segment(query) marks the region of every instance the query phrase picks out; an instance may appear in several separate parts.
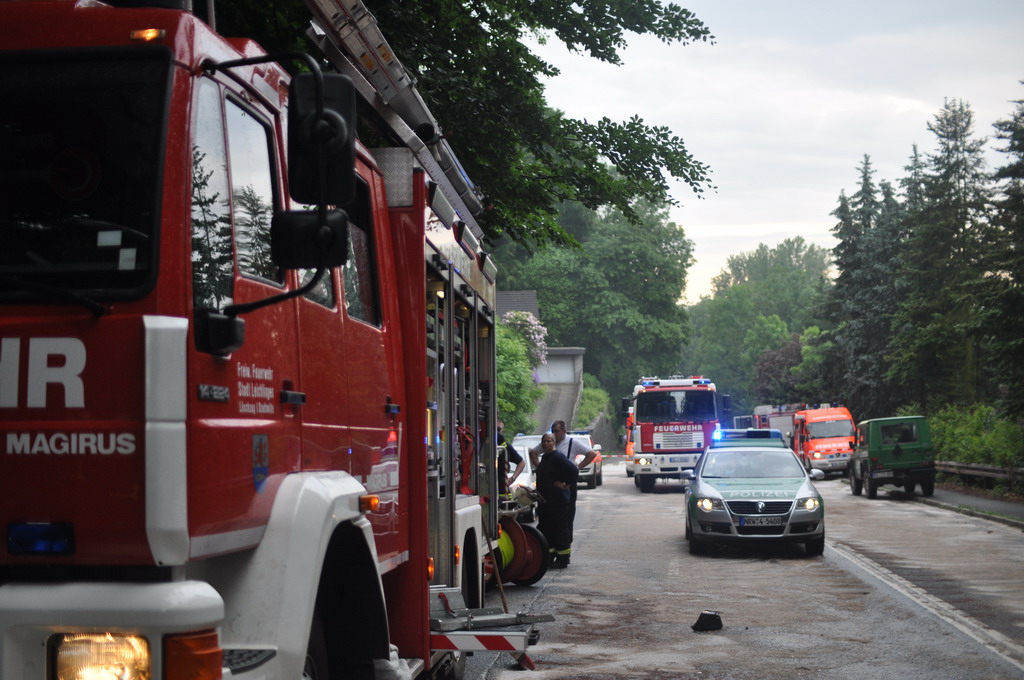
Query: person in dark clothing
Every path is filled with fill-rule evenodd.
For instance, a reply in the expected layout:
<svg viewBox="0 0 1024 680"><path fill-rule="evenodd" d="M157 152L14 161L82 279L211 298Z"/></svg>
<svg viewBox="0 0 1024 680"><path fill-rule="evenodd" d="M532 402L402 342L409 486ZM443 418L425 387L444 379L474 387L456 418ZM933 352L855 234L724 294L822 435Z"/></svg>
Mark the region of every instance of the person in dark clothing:
<svg viewBox="0 0 1024 680"><path fill-rule="evenodd" d="M503 456L499 451L499 469L502 473L500 480L501 489L501 493L507 493L513 482L518 478L525 468L525 460L505 438L503 432L504 425L503 421L499 419L496 424L497 428L496 443L499 447L504 446L504 450L507 456ZM508 471L511 465L516 465L515 469L509 478Z"/></svg>
<svg viewBox="0 0 1024 680"><path fill-rule="evenodd" d="M547 433L542 436L541 447L543 452L536 470L537 490L545 500L537 507L538 521L538 529L547 539L553 560L552 564L553 568L565 568L569 563L571 547L570 518L570 489L578 480L579 468L556 449L554 435Z"/></svg>

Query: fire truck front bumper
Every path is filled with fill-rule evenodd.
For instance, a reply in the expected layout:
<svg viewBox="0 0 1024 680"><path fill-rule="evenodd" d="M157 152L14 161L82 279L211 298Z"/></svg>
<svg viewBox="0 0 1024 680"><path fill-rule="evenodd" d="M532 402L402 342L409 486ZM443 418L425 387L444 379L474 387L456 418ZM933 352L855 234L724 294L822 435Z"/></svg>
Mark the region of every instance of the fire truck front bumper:
<svg viewBox="0 0 1024 680"><path fill-rule="evenodd" d="M813 457L809 458L810 467L813 469L819 469L828 472L846 472L850 458L849 452L837 453L819 454L820 457Z"/></svg>
<svg viewBox="0 0 1024 680"><path fill-rule="evenodd" d="M224 602L213 587L204 582L183 581L168 583L86 583L40 584L8 583L0 587L0 677L35 680L58 677L90 677L91 668L100 668L114 658L124 665L123 678L163 678L166 657L182 653L202 656L201 665L220 668L221 658L216 631L224 617Z"/></svg>

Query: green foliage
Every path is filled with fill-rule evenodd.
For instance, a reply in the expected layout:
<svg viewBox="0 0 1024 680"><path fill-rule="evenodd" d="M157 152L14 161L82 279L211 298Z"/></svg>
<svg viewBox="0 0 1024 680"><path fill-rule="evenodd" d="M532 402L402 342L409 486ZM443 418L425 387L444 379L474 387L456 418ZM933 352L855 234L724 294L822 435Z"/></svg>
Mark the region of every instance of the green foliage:
<svg viewBox="0 0 1024 680"><path fill-rule="evenodd" d="M606 211L596 214L574 205L565 206L563 220L582 244L581 248L547 247L528 257L519 246L507 245L494 252L502 277L503 289L535 288L550 346L585 346L584 364L587 371L597 376L612 395L625 396L641 375L672 373L677 367L688 332L687 311L678 303L685 286L686 272L692 260L692 245L681 228L668 220L668 206L639 203L635 209L642 220L640 227L633 226L621 213Z"/></svg>
<svg viewBox="0 0 1024 680"><path fill-rule="evenodd" d="M968 404L976 401L981 382L979 339L969 331L977 322L978 310L968 293L973 283L984 275L981 263L982 239L989 216L990 197L983 154L985 140L973 137L973 113L967 103L947 101L929 128L936 136L939 150L929 156L922 183L924 201L920 212L907 214L909 235L905 243L906 253L900 277L907 289L892 320L893 339L889 377L910 389L911 396L925 406L952 403Z"/></svg>
<svg viewBox="0 0 1024 680"><path fill-rule="evenodd" d="M524 340L515 332L506 328L500 322L497 326L497 394L498 412L509 432L533 432L536 424L532 422L531 417L536 404L543 395L543 389L535 384L527 346Z"/></svg>
<svg viewBox="0 0 1024 680"><path fill-rule="evenodd" d="M612 206L635 223L640 219L633 209L638 200L670 203L668 176L681 180L699 195L710 186L707 167L692 157L681 139L664 126L652 125L635 116L619 122L604 118L594 122L573 119L547 108L541 79L558 73L556 68L537 57L524 43L524 37L561 39L569 49L611 63L619 63L627 33L653 35L667 43L712 42L710 31L687 9L653 0L582 3L437 0L367 0L366 5L397 56L416 81L419 90L469 175L487 197L488 210L478 220L492 242L505 235L524 243L572 242L557 222L558 204L572 199L592 208ZM251 36L270 51L315 51L303 38L310 15L302 2L223 0L217 3L220 30L226 35Z"/></svg>
<svg viewBox="0 0 1024 680"><path fill-rule="evenodd" d="M791 346L791 334L816 323L827 289L827 272L831 261L826 250L796 237L785 241L772 249L761 243L755 250L729 257L727 268L715 278L715 291L712 297L702 299L691 311L695 331L693 340L686 349L682 366L682 373L704 375L714 380L719 391L732 396L734 414L749 413L761 400L776 401L771 395L780 396L796 388L797 381L791 372L802 360L800 345Z"/></svg>
<svg viewBox="0 0 1024 680"><path fill-rule="evenodd" d="M584 429L590 426L602 412L609 413L613 412L610 406L611 400L608 392L603 389L595 375L584 373L584 386L580 402L572 429Z"/></svg>
<svg viewBox="0 0 1024 680"><path fill-rule="evenodd" d="M975 404L968 407L949 405L929 417L937 458L954 462L992 465L1006 468L1024 466L1024 428L1018 423L1000 417L991 405Z"/></svg>
<svg viewBox="0 0 1024 680"><path fill-rule="evenodd" d="M999 195L994 205L996 211L991 229L987 232L983 250L985 275L970 288L980 313L974 330L983 338L1003 398L1002 404L1008 412L1019 417L1024 416L1024 250L1021 246L1024 242L1024 100L1015 102L1016 107L1011 119L996 122L997 137L1006 144L1001 150L1007 155L1005 164L997 169L995 176L999 183Z"/></svg>

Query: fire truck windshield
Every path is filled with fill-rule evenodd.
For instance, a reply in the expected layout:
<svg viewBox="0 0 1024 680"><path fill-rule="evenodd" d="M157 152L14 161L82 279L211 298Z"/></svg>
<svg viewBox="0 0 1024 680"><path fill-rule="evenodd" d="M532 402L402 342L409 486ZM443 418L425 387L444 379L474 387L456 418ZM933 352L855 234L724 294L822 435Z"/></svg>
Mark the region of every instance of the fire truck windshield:
<svg viewBox="0 0 1024 680"><path fill-rule="evenodd" d="M81 293L98 298L139 296L153 280L160 202L162 139L166 126L170 52L161 46L112 49L9 52L0 56L0 90L5 94L0 112L0 300L16 301L48 291Z"/></svg>
<svg viewBox="0 0 1024 680"><path fill-rule="evenodd" d="M647 391L638 393L636 403L636 421L641 422L703 422L716 420L715 393L708 391L693 391L681 390Z"/></svg>
<svg viewBox="0 0 1024 680"><path fill-rule="evenodd" d="M852 437L854 434L854 426L851 420L837 420L833 421L812 422L807 425L809 439L813 439L837 437Z"/></svg>

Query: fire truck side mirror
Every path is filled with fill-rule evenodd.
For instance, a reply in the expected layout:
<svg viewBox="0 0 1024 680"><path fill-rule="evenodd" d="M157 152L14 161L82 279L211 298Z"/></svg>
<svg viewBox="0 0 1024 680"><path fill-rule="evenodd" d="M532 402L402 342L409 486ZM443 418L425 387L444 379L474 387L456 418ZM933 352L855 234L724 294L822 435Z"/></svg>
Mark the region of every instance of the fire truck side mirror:
<svg viewBox="0 0 1024 680"><path fill-rule="evenodd" d="M342 74L323 74L323 115L319 116L315 77L311 72L297 75L291 82L289 96L288 131L288 165L289 191L294 201L314 205L325 204L343 206L351 202L355 189L356 93L350 77Z"/></svg>
<svg viewBox="0 0 1024 680"><path fill-rule="evenodd" d="M620 412L620 416L624 418L628 417L628 413L630 405L631 399L627 398L622 398L621 403Z"/></svg>
<svg viewBox="0 0 1024 680"><path fill-rule="evenodd" d="M344 265L347 261L348 229L348 216L343 210L327 210L325 222L321 224L318 210L280 212L273 216L271 227L271 251L273 262L283 269L314 269L322 267L332 268Z"/></svg>
<svg viewBox="0 0 1024 680"><path fill-rule="evenodd" d="M207 353L217 356L226 356L242 347L245 336L245 320L235 316L230 316L216 310L206 309L197 309L195 316L195 340L198 351Z"/></svg>

